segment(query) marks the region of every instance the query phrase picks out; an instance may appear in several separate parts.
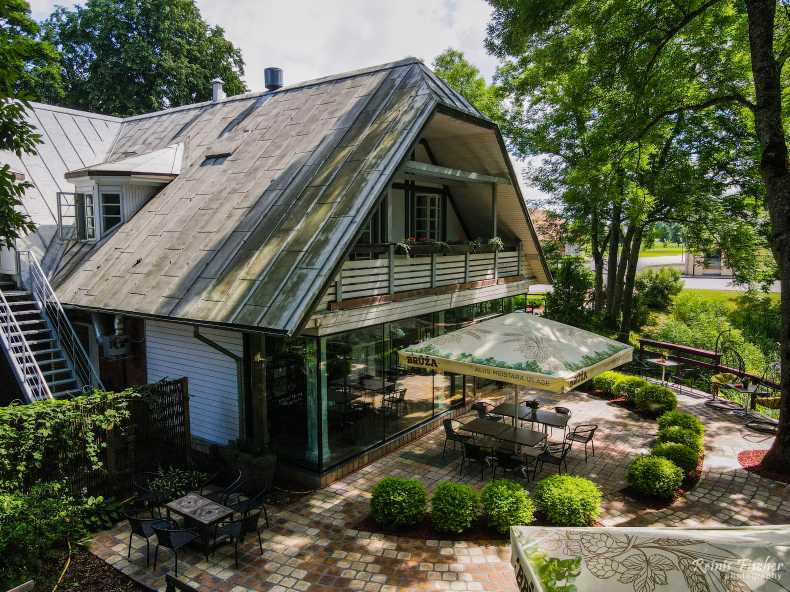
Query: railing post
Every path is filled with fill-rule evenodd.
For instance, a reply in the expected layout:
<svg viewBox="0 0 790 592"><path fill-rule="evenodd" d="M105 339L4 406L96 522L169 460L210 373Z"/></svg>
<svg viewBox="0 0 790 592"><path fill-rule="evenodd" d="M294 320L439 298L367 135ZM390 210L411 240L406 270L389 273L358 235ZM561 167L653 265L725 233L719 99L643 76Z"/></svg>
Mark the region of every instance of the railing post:
<svg viewBox="0 0 790 592"><path fill-rule="evenodd" d="M517 266L516 275L520 277L524 274L522 274L522 248L523 244L522 241L518 241L517 246Z"/></svg>
<svg viewBox="0 0 790 592"><path fill-rule="evenodd" d="M469 281L469 272L470 254L468 251L465 253L464 266L464 283L468 283Z"/></svg>
<svg viewBox="0 0 790 592"><path fill-rule="evenodd" d="M430 285L432 288L436 287L436 254L434 251L431 255Z"/></svg>
<svg viewBox="0 0 790 592"><path fill-rule="evenodd" d="M493 255L494 278L494 282L498 280L498 250L495 249Z"/></svg>
<svg viewBox="0 0 790 592"><path fill-rule="evenodd" d="M338 303L342 302L343 297L342 286L342 267L338 274L336 281L336 302Z"/></svg>
<svg viewBox="0 0 790 592"><path fill-rule="evenodd" d="M392 242L388 246L388 284L389 294L392 295L395 293L395 263L394 259L395 255L395 246Z"/></svg>

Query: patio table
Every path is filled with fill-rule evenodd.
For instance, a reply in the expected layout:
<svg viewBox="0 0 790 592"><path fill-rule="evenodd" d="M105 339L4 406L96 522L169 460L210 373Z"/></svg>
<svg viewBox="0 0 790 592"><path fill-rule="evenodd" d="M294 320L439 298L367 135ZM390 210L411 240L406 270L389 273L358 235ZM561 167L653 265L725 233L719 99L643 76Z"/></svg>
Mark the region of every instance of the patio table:
<svg viewBox="0 0 790 592"><path fill-rule="evenodd" d="M204 551L208 551L210 542L209 537L211 527L233 515L232 509L196 493L190 493L165 504L166 509L198 524Z"/></svg>
<svg viewBox="0 0 790 592"><path fill-rule="evenodd" d="M537 423L551 427L565 430L569 420L569 415L539 409L534 410L519 404L518 411L513 403L503 403L492 409L490 413L510 417L517 417L519 420Z"/></svg>
<svg viewBox="0 0 790 592"><path fill-rule="evenodd" d="M547 438L545 433L523 428L513 427L500 422L496 422L481 418L477 418L460 426L459 430L466 431L472 433L523 446L537 446Z"/></svg>
<svg viewBox="0 0 790 592"><path fill-rule="evenodd" d="M662 358L652 358L645 360L648 363L662 368L661 382L666 384L666 380L665 380L667 368L671 369L682 365L678 362L673 360Z"/></svg>

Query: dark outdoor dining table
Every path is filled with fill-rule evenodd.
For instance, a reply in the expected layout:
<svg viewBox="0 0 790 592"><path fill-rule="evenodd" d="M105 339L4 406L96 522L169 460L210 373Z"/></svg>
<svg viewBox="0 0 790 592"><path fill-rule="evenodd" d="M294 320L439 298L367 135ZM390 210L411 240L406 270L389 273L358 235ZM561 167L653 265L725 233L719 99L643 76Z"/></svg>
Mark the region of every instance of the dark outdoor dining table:
<svg viewBox="0 0 790 592"><path fill-rule="evenodd" d="M518 415L516 415L516 406L512 403L502 403L490 411L491 414L500 415L510 417L518 417L519 420L533 422L564 430L567 426L569 418L569 414L563 414L540 409L534 410L526 406L520 405L518 408Z"/></svg>
<svg viewBox="0 0 790 592"><path fill-rule="evenodd" d="M206 554L210 551L211 527L233 515L232 509L196 493L190 493L165 504L168 510L184 517L187 522L197 523L200 534L200 541Z"/></svg>
<svg viewBox="0 0 790 592"><path fill-rule="evenodd" d="M486 419L478 418L461 425L459 430L468 432L523 446L536 446L542 443L547 438L545 433L523 428L514 427L503 422L493 421Z"/></svg>

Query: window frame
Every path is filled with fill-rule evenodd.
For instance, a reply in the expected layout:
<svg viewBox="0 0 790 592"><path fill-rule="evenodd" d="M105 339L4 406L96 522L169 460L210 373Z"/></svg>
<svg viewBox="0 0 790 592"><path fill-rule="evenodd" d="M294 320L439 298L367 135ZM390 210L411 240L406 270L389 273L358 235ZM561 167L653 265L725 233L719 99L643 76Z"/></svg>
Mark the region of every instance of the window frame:
<svg viewBox="0 0 790 592"><path fill-rule="evenodd" d="M123 205L123 195L120 188L109 187L107 188L100 188L99 195L99 203L100 207L99 216L101 223L101 237L123 224L124 220ZM113 219L117 217L117 222L111 226L107 227L105 223L107 216L105 212L105 196L110 196L117 197L117 214L112 214ZM114 208L116 204L108 204Z"/></svg>

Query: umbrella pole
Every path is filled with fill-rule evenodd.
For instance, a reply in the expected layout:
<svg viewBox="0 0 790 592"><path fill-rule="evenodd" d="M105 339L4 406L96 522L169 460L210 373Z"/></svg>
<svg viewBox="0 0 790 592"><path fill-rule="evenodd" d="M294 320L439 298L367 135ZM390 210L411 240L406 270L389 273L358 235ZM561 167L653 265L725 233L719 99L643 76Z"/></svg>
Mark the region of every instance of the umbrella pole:
<svg viewBox="0 0 790 592"><path fill-rule="evenodd" d="M519 398L518 385L514 384L514 406L513 423L513 427L517 427L517 418L519 406Z"/></svg>

